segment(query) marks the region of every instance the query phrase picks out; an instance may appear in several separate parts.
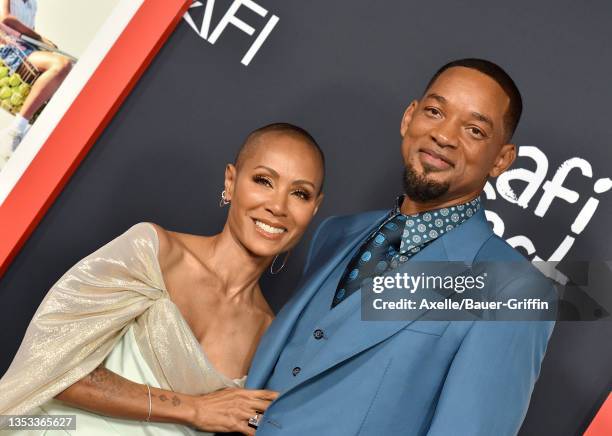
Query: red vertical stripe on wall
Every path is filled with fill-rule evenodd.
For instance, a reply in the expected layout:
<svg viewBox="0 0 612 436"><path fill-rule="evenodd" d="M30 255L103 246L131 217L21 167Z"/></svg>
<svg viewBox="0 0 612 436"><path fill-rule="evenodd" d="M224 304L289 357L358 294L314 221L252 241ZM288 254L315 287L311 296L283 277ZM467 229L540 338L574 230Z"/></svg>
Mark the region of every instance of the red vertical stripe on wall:
<svg viewBox="0 0 612 436"><path fill-rule="evenodd" d="M39 222L132 88L179 21L192 0L145 0L132 19L58 124L0 208L0 277L5 272L11 261Z"/></svg>
<svg viewBox="0 0 612 436"><path fill-rule="evenodd" d="M592 422L584 434L584 436L608 436L612 435L612 392L611 392Z"/></svg>

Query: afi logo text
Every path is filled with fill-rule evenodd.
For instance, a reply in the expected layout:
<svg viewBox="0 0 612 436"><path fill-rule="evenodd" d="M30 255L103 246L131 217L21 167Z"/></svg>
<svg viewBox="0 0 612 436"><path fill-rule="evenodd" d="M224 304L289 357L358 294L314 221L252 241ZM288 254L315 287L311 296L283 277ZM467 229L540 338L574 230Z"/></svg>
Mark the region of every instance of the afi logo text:
<svg viewBox="0 0 612 436"><path fill-rule="evenodd" d="M195 30L198 35L212 44L215 44L223 32L230 24L252 37L256 32L255 28L245 22L236 16L238 10L242 7L247 8L258 15L264 18L268 15L268 11L253 1L251 0L234 0L212 32L211 31L211 21L213 12L215 5L215 0L207 0L204 12L202 23L200 28L197 27L189 11L185 13L184 18L189 25ZM241 61L243 65L248 66L276 25L280 19L276 16L272 15L257 35ZM194 1L190 8L191 9L203 7L205 5L200 1Z"/></svg>

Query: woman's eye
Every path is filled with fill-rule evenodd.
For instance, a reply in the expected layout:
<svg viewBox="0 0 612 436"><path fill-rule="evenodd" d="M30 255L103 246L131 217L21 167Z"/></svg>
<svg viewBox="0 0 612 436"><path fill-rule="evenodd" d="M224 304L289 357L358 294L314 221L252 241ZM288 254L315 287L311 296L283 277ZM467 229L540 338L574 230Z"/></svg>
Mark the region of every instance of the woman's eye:
<svg viewBox="0 0 612 436"><path fill-rule="evenodd" d="M262 176L254 176L253 179L254 182L262 185L271 187L272 185L271 181L267 178Z"/></svg>
<svg viewBox="0 0 612 436"><path fill-rule="evenodd" d="M294 191L294 195L295 195L302 199L306 201L310 199L310 195L308 192L300 190L296 191Z"/></svg>

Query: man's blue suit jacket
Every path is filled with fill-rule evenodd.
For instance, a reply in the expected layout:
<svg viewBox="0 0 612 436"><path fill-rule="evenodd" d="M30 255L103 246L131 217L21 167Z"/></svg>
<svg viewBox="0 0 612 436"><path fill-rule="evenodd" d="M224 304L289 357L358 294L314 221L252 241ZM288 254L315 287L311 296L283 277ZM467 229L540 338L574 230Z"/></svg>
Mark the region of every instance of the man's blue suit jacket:
<svg viewBox="0 0 612 436"><path fill-rule="evenodd" d="M499 436L516 434L524 418L554 323L550 321L361 321L360 295L353 295L340 305L353 305L350 314L326 340L311 367L303 368L298 380L288 384L267 411L257 432L258 436L287 435L360 435ZM343 217L329 217L318 228L312 240L301 285L289 303L281 310L261 341L248 376L247 388L264 388L295 324L327 276L344 261L385 218L386 210ZM461 261L467 264L486 261L510 261L512 266L500 292L510 297L516 295L523 299L526 287L541 275L530 263L504 241L493 233L482 210L457 228L438 238L409 261Z"/></svg>

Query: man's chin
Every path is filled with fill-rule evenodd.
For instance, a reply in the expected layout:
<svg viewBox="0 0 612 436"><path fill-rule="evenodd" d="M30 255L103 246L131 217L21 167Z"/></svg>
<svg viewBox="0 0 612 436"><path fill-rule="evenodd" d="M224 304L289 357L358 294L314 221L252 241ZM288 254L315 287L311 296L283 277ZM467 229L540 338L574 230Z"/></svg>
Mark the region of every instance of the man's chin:
<svg viewBox="0 0 612 436"><path fill-rule="evenodd" d="M434 173L429 172L422 176L422 181L430 185L448 186L450 185L448 174Z"/></svg>
<svg viewBox="0 0 612 436"><path fill-rule="evenodd" d="M416 172L412 166L407 166L404 171L403 184L405 194L414 201L421 202L428 202L436 200L445 195L451 186L449 182L440 177L436 177L440 172L435 172L424 170L422 175Z"/></svg>
<svg viewBox="0 0 612 436"><path fill-rule="evenodd" d="M429 175L434 174L447 174L451 171L453 167L441 168L430 165L429 165L425 163L422 166L422 171L421 175L427 178ZM438 180L433 180L436 181L440 181Z"/></svg>
<svg viewBox="0 0 612 436"><path fill-rule="evenodd" d="M419 172L415 171L414 174L419 182L424 184L445 186L450 184L449 178L450 178L449 170L447 169L441 170L436 168L432 169L425 167ZM406 174L403 176L406 177Z"/></svg>

